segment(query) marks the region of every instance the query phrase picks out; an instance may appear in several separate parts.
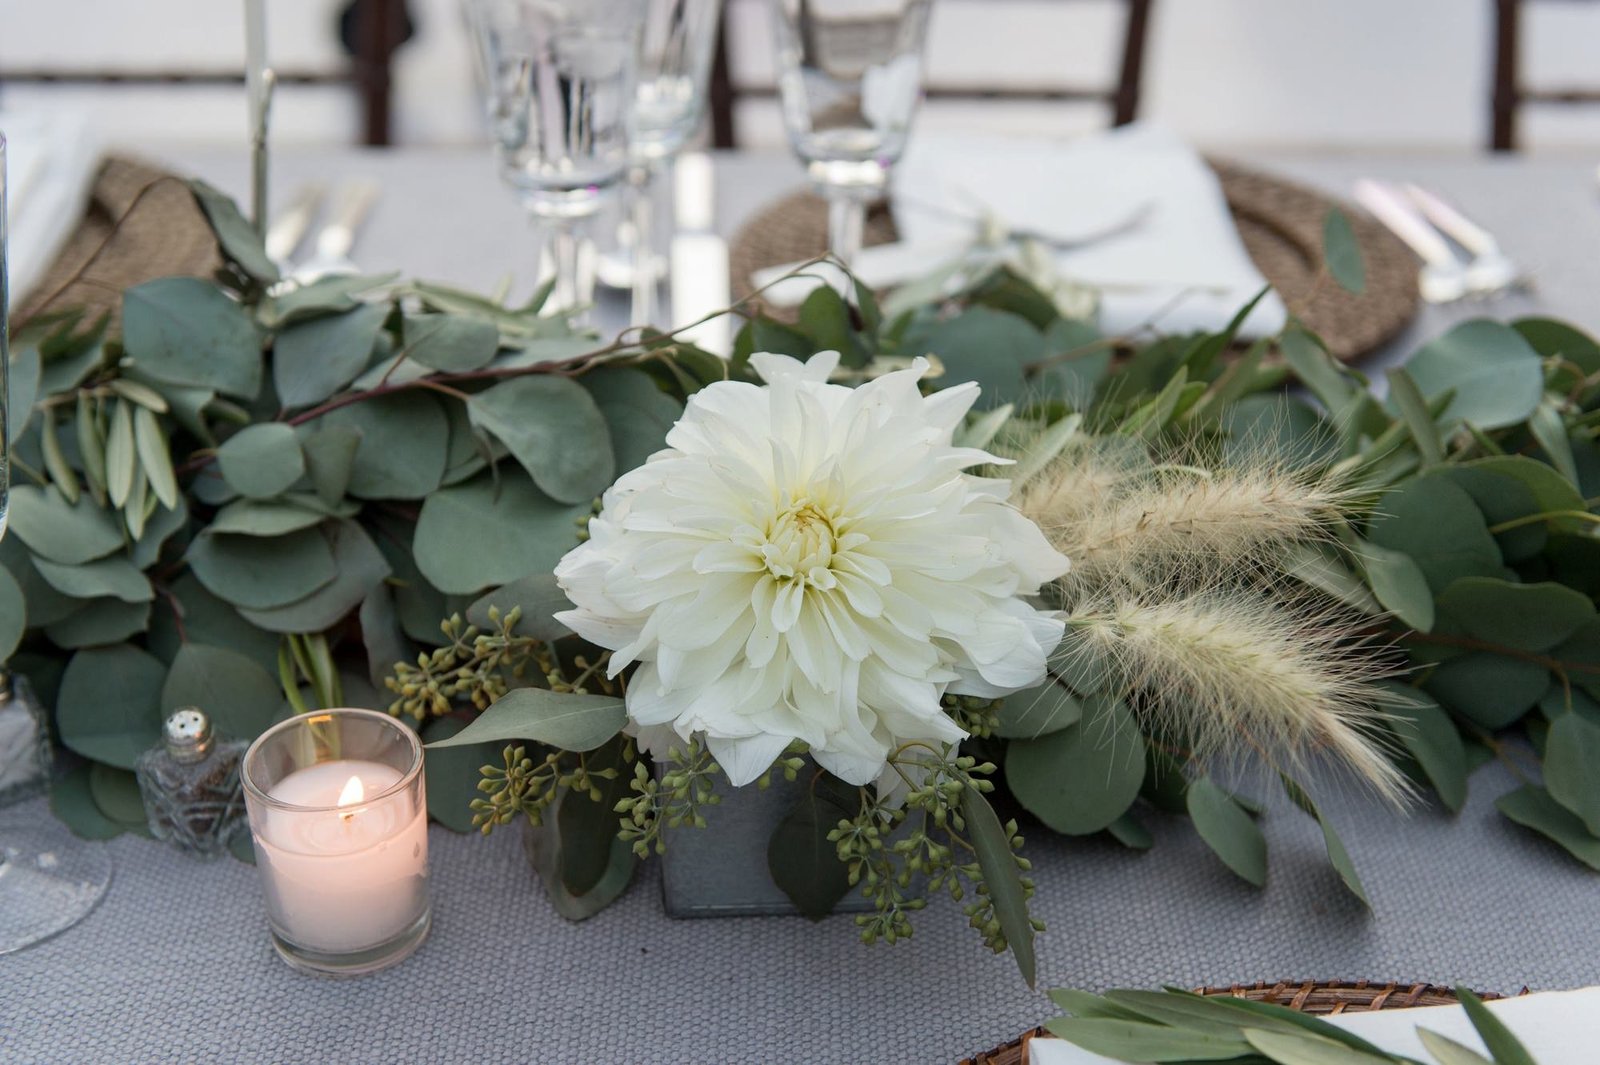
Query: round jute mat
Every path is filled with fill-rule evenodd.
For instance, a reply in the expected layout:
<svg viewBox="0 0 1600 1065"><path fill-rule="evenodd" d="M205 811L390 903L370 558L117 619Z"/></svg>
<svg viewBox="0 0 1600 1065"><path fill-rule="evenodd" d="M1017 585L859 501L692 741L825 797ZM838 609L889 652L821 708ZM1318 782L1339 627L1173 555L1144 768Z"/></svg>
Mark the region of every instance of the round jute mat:
<svg viewBox="0 0 1600 1065"><path fill-rule="evenodd" d="M1350 362L1375 350L1405 327L1418 310L1417 260L1407 247L1368 215L1316 190L1228 161L1209 157L1248 253L1294 314L1325 341L1334 356ZM807 190L778 199L746 223L729 246L732 291L737 300L751 295L753 272L762 268L811 258L826 252L826 204ZM1323 273L1322 238L1327 211L1336 204L1344 209L1363 255L1366 272L1365 291L1359 295L1346 292ZM896 231L890 207L881 204L869 213L864 238L868 245L894 241Z"/></svg>
<svg viewBox="0 0 1600 1065"><path fill-rule="evenodd" d="M1352 982L1259 982L1254 984L1198 988L1195 993L1208 996L1230 996L1275 1004L1313 1015L1327 1015L1455 1004L1458 1000L1452 988L1422 983L1406 984L1364 981ZM1027 1046L1035 1038L1052 1038L1044 1028L1035 1028L1013 1041L963 1060L959 1065L1027 1065L1029 1058ZM1480 993L1479 998L1490 1001L1504 996L1494 993Z"/></svg>

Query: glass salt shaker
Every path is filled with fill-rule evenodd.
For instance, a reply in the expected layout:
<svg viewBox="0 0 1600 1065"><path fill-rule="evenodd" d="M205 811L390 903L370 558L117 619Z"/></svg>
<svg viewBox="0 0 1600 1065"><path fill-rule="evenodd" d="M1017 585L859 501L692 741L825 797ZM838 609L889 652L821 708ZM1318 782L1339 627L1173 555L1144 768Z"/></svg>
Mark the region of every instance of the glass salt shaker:
<svg viewBox="0 0 1600 1065"><path fill-rule="evenodd" d="M49 783L53 761L46 714L25 676L0 671L0 807L44 793Z"/></svg>
<svg viewBox="0 0 1600 1065"><path fill-rule="evenodd" d="M155 836L196 857L214 857L224 852L235 830L244 823L244 807L239 767L247 743L223 740L215 732L207 715L197 707L180 707L164 721L161 743L147 750L138 761L136 771L150 830Z"/></svg>

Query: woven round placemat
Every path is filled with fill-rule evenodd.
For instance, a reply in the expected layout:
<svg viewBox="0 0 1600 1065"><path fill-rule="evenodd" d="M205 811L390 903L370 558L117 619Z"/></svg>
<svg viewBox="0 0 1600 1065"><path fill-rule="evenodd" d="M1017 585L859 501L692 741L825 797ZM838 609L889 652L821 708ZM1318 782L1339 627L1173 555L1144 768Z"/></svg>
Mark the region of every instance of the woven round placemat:
<svg viewBox="0 0 1600 1065"><path fill-rule="evenodd" d="M1323 338L1334 356L1352 361L1378 348L1410 322L1418 308L1417 260L1407 247L1369 216L1313 189L1231 162L1209 157L1249 255L1292 312ZM826 202L807 190L783 197L760 212L740 229L729 246L732 289L735 299L747 298L753 290L751 279L757 269L808 259L826 252ZM1322 273L1322 233L1329 207L1343 206L1366 263L1366 286L1361 296L1346 292ZM868 215L865 244L887 243L897 238L891 211L881 204Z"/></svg>
<svg viewBox="0 0 1600 1065"><path fill-rule="evenodd" d="M93 184L86 212L43 277L13 311L13 328L41 314L68 308L85 308L90 320L109 310L115 323L123 290L154 278L175 275L208 276L221 264L212 231L184 181L163 169L130 158L110 156L102 164Z"/></svg>
<svg viewBox="0 0 1600 1065"><path fill-rule="evenodd" d="M1270 1003L1314 1015L1331 1015L1344 1013L1456 1004L1457 998L1452 988L1422 983L1404 984L1363 980L1352 982L1282 981L1195 989L1197 994L1209 996L1228 996ZM959 1065L1028 1065L1027 1044L1036 1038L1052 1038L1044 1028L1036 1028L1006 1044L962 1061ZM1491 1000L1504 997L1495 993L1479 993L1480 999Z"/></svg>

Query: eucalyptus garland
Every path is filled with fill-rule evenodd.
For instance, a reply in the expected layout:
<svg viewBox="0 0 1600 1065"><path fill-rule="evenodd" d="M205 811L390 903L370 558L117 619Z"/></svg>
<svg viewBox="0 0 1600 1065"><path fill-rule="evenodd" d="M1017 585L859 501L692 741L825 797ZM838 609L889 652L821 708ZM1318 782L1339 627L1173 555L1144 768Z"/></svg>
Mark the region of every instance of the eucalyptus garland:
<svg viewBox="0 0 1600 1065"><path fill-rule="evenodd" d="M918 882L963 899L989 946L1013 948L1030 976L1033 931L1017 823L1003 823L984 796L993 789L1048 830L1150 847L1149 816L1184 813L1228 868L1252 883L1265 882L1259 803L1226 785L1206 681L1239 676L1237 661L1209 647L1205 674L1140 639L1153 618L1170 631L1247 631L1291 614L1321 641L1289 682L1340 685L1328 716L1265 737L1289 754L1271 762L1296 805L1321 822L1331 862L1358 897L1360 880L1333 826L1323 819L1295 755L1332 747L1382 793L1428 788L1446 808L1459 810L1472 768L1497 757L1531 782L1497 800L1511 817L1600 871L1600 343L1549 319L1467 322L1425 346L1391 376L1385 402L1296 322L1227 359L1244 312L1226 330L1188 336L1105 337L1021 274L992 263L883 306L860 285L850 300L818 288L791 323L770 318L755 305L727 362L665 333L634 329L611 343L524 306L388 276L285 285L236 206L197 182L226 263L216 279L161 278L126 291L120 323L53 317L15 338L11 535L0 544L0 659L28 676L52 708L59 742L82 759L52 792L53 809L82 835L106 837L144 824L131 768L179 704L205 705L227 733L250 739L285 714L340 703L385 708L416 723L429 745L429 809L444 825L486 829L523 814L554 828L540 869L560 907L584 917L616 896L668 826L715 825L718 782L707 752L687 743L654 766L623 731L622 690L607 675L605 652L574 637L551 617L567 605L550 573L584 536L597 496L659 448L686 401L707 383L751 379L751 353L841 352L840 377L863 381L920 354L937 360L927 387L978 381L979 406L960 439L1019 458L1009 473L1058 543L1087 562L1052 591L1067 616L1069 652L1038 689L997 702L945 702L970 738L959 749L918 754L916 772L935 782L888 807L871 788L844 787L794 748L774 767L807 783L779 833L834 863L772 862L772 873L799 908L825 914L852 887L874 900L865 938L900 939L925 895ZM1225 489L1259 504L1259 533L1221 546L1191 534ZM1330 224L1330 264L1336 281L1359 286L1359 259ZM1092 488L1089 515L1052 509L1062 483ZM1196 565L1195 543L1233 553L1220 573ZM1168 522L1105 524L1120 514L1164 513ZM1309 504L1302 524L1284 503L1286 491Z"/></svg>

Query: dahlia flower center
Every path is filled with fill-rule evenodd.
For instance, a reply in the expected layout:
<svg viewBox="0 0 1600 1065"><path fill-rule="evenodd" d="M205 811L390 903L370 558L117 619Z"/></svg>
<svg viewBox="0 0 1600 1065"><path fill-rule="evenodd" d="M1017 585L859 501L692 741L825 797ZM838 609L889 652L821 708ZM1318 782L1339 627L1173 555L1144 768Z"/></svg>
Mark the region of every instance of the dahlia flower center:
<svg viewBox="0 0 1600 1065"><path fill-rule="evenodd" d="M779 511L769 522L762 552L769 573L781 580L795 580L820 588L831 588L836 582L830 569L838 549L838 534L835 516L811 498L800 498Z"/></svg>

